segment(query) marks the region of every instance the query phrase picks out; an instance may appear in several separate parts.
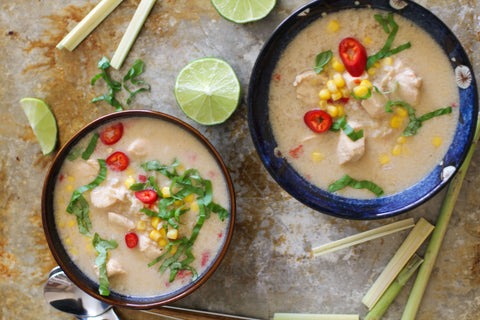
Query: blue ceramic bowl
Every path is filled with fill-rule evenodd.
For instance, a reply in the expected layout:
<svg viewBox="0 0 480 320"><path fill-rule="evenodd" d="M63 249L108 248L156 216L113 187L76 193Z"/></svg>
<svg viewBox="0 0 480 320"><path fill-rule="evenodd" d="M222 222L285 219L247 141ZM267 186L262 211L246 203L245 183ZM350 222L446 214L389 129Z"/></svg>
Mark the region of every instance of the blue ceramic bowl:
<svg viewBox="0 0 480 320"><path fill-rule="evenodd" d="M473 138L478 115L478 100L475 80L470 62L459 41L443 22L426 9L411 1L402 1L405 7L401 9L397 6L400 1L386 0L324 0L312 2L299 9L280 24L266 43L258 57L253 69L249 86L248 103L248 116L249 126L254 144L263 163L271 175L281 187L298 200L308 206L327 214L343 218L356 219L374 219L390 217L416 207L431 197L450 181L453 175L445 173L456 172L463 162ZM268 108L269 87L274 69L284 49L300 31L316 20L322 18L324 14L352 8L373 8L396 13L412 21L425 30L439 45L450 59L452 68L458 73L470 72L471 82L466 84L459 84L460 108L460 118L453 142L447 152L441 165L436 166L433 171L421 181L402 192L374 199L358 199L346 198L317 188L295 171L289 163L283 158L275 156L274 150L277 145L270 126Z"/></svg>

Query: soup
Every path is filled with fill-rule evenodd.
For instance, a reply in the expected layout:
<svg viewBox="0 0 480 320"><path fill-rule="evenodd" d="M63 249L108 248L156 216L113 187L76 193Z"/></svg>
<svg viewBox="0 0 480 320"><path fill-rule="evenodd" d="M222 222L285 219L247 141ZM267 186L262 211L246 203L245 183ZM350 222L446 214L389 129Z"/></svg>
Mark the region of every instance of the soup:
<svg viewBox="0 0 480 320"><path fill-rule="evenodd" d="M203 274L216 258L227 238L231 202L227 182L222 170L216 159L199 139L186 130L165 120L142 117L133 117L107 123L83 138L73 150L61 167L54 190L55 220L59 235L70 257L87 276L98 283L100 294L108 296L111 290L121 294L140 296L151 296L165 294L184 287ZM84 152L73 160L79 150Z"/></svg>
<svg viewBox="0 0 480 320"><path fill-rule="evenodd" d="M375 9L349 9L327 15L312 23L294 37L282 54L275 68L269 89L269 116L274 137L277 143L276 154L285 158L296 171L319 188L331 191L350 198L369 198L398 193L415 184L429 173L441 162L451 143L457 126L459 114L459 96L453 71L447 56L432 38L412 22L400 16Z"/></svg>

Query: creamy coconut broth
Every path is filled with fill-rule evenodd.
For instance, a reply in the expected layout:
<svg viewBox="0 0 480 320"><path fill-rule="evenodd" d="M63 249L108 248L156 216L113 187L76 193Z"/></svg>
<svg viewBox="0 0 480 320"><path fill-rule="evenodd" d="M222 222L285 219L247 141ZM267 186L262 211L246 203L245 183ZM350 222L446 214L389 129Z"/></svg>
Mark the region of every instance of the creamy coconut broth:
<svg viewBox="0 0 480 320"><path fill-rule="evenodd" d="M347 71L339 54L339 44L342 39L352 37L364 46L368 56L376 54L384 45L388 35L373 15L378 14L386 18L387 12L368 9L352 9L326 15L310 25L298 34L282 53L272 77L269 96L269 117L277 144L277 155L285 158L296 170L313 184L327 190L336 181L346 175L358 181L370 181L380 187L386 195L402 191L423 178L441 161L451 143L457 125L459 98L453 72L448 58L431 37L411 22L397 15L392 15L399 28L391 49L409 42L411 46L400 52L379 60L369 69L358 76L353 76ZM330 130L320 133L312 131L306 124L304 117L308 111L320 108L328 113L334 123L342 117L356 133L363 129L363 137L355 141L348 137L342 129L335 132ZM422 126L413 135L403 136L410 119L407 104L414 109L416 118L438 109L451 109L448 113L421 122ZM348 186L337 191L341 195L354 198L368 198L376 196L368 189L355 189ZM332 57L319 74L313 70L317 55L328 50L332 50ZM391 107L391 112L385 112L388 100L402 103ZM367 98L369 91L357 89L360 85L370 89L371 95ZM352 92L362 99L354 99Z"/></svg>
<svg viewBox="0 0 480 320"><path fill-rule="evenodd" d="M95 262L97 254L92 241L96 233L102 239L108 241L114 240L119 246L108 250L106 266L110 290L124 294L144 296L157 295L173 291L191 282L196 274L201 275L217 255L226 237L230 205L229 192L224 175L216 160L200 141L190 133L169 122L162 120L140 117L115 121L97 129L95 133L102 133L106 129L122 124L123 132L119 141L106 145L101 135L91 156L86 161L80 157L72 161L66 159L59 173L54 193L55 219L61 239L71 258L86 275L95 281L99 280L99 269ZM166 259L181 251L184 244L181 239L192 240L194 227L199 224L202 201L209 202L207 198L186 190L179 184L172 185L172 179L176 179L186 172L193 173L192 185L206 190L197 178L199 174L203 180L211 181L212 202L224 208L222 212L218 207L207 212L206 217L196 239L191 247L191 256L194 260L177 270L172 282L173 268L167 267L163 273L158 270ZM102 166L98 159L105 160L106 178L97 186L81 194L88 204L91 226L88 231L89 235L82 234L76 216L67 212L74 190L89 184L97 178ZM165 165L168 172L172 173L175 168L177 178L141 166L149 161L157 161L159 165ZM121 157L114 161L109 157L119 151L127 156L129 161L125 168ZM77 147L83 151L92 138L93 133L81 140ZM110 143L119 131L111 131L106 137L106 143ZM179 263L190 256L185 250L178 258ZM173 213L168 217L156 218L160 212ZM165 253L158 263L150 267L147 265ZM151 192L156 190L157 200ZM197 169L198 173L192 171L187 169ZM221 214L226 215L222 222ZM171 195L176 194L177 200Z"/></svg>

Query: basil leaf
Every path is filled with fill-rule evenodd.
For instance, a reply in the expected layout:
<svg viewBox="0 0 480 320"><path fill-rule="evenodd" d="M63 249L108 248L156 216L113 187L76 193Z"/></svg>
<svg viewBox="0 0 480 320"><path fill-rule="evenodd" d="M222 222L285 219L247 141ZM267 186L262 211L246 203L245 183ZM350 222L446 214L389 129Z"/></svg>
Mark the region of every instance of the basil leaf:
<svg viewBox="0 0 480 320"><path fill-rule="evenodd" d="M108 252L109 250L117 248L118 246L117 242L113 239L109 241L102 239L96 232L93 238L92 244L98 254L95 259L95 263L98 268L99 274L99 291L100 295L104 296L108 296L110 294L109 285L109 279L108 281L106 266L108 258Z"/></svg>
<svg viewBox="0 0 480 320"><path fill-rule="evenodd" d="M115 92L119 92L122 87L121 83L113 79L109 75L106 70L110 67L110 62L106 57L102 57L98 62L97 67L102 70L99 74L95 75L91 80L91 85L94 85L98 79L102 78L106 82L108 90L108 94L103 95L95 98L90 102L94 103L100 101L105 101L116 108L116 111L120 111L124 109L123 108L119 101L114 97Z"/></svg>
<svg viewBox="0 0 480 320"><path fill-rule="evenodd" d="M344 131L344 132L352 141L356 141L364 136L363 129L356 131L350 126L348 124L346 120L346 116L342 116L342 117L337 120L337 121L333 122L329 130L336 132L340 130L340 129Z"/></svg>
<svg viewBox="0 0 480 320"><path fill-rule="evenodd" d="M87 147L83 153L82 154L82 159L87 160L89 159L91 155L94 151L99 137L99 133L95 133L92 137Z"/></svg>
<svg viewBox="0 0 480 320"><path fill-rule="evenodd" d="M76 159L82 153L80 148L76 147L75 147L66 158L70 161L72 161Z"/></svg>
<svg viewBox="0 0 480 320"><path fill-rule="evenodd" d="M135 191L142 191L146 189L146 184L142 183L133 183L129 188L130 190Z"/></svg>
<svg viewBox="0 0 480 320"><path fill-rule="evenodd" d="M123 78L123 86L126 91L129 92L130 95L127 100L127 104L130 104L132 98L138 93L145 91L149 91L151 88L150 84L143 80L135 79L135 78L143 73L144 62L140 59L137 59L131 68ZM126 82L129 80L134 85L146 85L146 87L140 88L134 91L132 91L126 86Z"/></svg>
<svg viewBox="0 0 480 320"><path fill-rule="evenodd" d="M110 95L105 94L103 95L95 98L90 102L94 103L100 101L105 101L116 108L116 111L122 111L123 109L123 107L118 100L114 97Z"/></svg>
<svg viewBox="0 0 480 320"><path fill-rule="evenodd" d="M354 179L347 174L344 175L344 176L329 186L329 191L334 192L345 188L349 186L356 189L366 189L372 192L378 197L382 196L385 192L379 186L372 182L366 180L358 181Z"/></svg>
<svg viewBox="0 0 480 320"><path fill-rule="evenodd" d="M316 56L316 60L315 67L313 68L318 75L321 71L322 71L324 67L331 59L333 55L332 51L330 50L329 50L321 53Z"/></svg>
<svg viewBox="0 0 480 320"><path fill-rule="evenodd" d="M419 118L417 119L422 122L423 122L432 118L443 115L450 114L452 111L452 107L449 106L449 107L438 109L436 110L423 115Z"/></svg>

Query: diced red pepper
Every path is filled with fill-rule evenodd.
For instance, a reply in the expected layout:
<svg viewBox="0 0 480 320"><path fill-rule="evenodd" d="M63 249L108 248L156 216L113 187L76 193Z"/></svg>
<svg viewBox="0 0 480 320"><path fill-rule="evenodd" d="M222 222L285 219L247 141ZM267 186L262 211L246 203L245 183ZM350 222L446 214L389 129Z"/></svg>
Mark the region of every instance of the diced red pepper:
<svg viewBox="0 0 480 320"><path fill-rule="evenodd" d="M367 56L366 51L362 44L353 38L349 37L342 40L339 45L339 54L342 61L346 69L353 77L357 77L361 75L365 71L367 60Z"/></svg>
<svg viewBox="0 0 480 320"><path fill-rule="evenodd" d="M119 123L117 123L107 127L101 132L100 133L99 137L102 142L106 145L110 145L114 144L120 140L123 135L123 125L120 121Z"/></svg>
<svg viewBox="0 0 480 320"><path fill-rule="evenodd" d="M112 154L106 159L106 163L109 168L114 171L121 171L125 170L128 166L129 164L129 160L127 156L122 152L117 151Z"/></svg>
<svg viewBox="0 0 480 320"><path fill-rule="evenodd" d="M300 145L295 148L289 151L290 156L294 158L299 158L303 153L303 145Z"/></svg>
<svg viewBox="0 0 480 320"><path fill-rule="evenodd" d="M147 179L148 178L144 175L139 175L138 177L140 182L142 183L146 183Z"/></svg>
<svg viewBox="0 0 480 320"><path fill-rule="evenodd" d="M202 255L201 265L202 267L207 266L205 265L209 262L210 258L210 252L206 251L208 252L204 252Z"/></svg>

